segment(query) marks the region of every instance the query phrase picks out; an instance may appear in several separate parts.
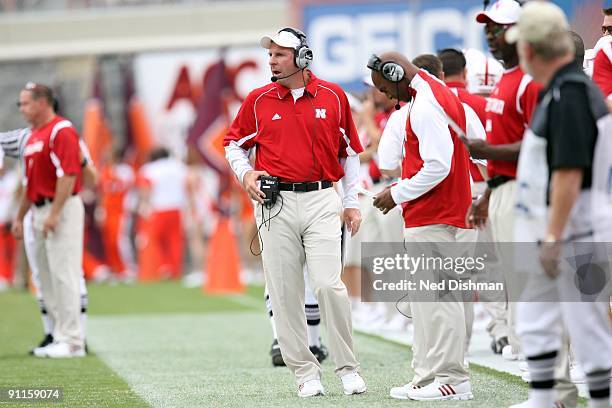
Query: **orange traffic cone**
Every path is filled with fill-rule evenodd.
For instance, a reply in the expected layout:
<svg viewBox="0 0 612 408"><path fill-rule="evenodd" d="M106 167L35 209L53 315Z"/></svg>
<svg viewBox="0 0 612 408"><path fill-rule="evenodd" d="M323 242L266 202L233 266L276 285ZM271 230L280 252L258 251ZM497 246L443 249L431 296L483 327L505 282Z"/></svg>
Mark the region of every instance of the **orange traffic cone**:
<svg viewBox="0 0 612 408"><path fill-rule="evenodd" d="M206 267L207 275L207 279L203 290L209 293L241 293L245 290L239 278L240 268L240 264L239 253L235 236L231 228L229 218L221 216L218 221L216 230L210 241Z"/></svg>

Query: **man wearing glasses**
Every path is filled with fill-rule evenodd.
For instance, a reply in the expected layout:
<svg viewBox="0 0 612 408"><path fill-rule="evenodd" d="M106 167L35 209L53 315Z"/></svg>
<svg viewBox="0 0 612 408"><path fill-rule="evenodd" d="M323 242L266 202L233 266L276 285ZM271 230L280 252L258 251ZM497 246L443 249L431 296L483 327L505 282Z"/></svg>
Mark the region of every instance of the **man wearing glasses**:
<svg viewBox="0 0 612 408"><path fill-rule="evenodd" d="M520 4L514 0L499 0L486 10L476 16L476 21L484 25L487 43L492 54L503 63L505 70L500 80L487 100L485 119L486 141L475 139L468 140L467 145L473 158L487 159L488 187L482 197L474 202L468 213L468 222L470 226L483 227L489 217L494 240L498 242L512 242L516 167L522 138L536 104L540 86L520 69L516 45L506 43L504 36L506 30L517 22L521 9ZM513 310L508 306L505 330L498 330L494 351L511 360L516 360L520 352L519 343L513 329Z"/></svg>

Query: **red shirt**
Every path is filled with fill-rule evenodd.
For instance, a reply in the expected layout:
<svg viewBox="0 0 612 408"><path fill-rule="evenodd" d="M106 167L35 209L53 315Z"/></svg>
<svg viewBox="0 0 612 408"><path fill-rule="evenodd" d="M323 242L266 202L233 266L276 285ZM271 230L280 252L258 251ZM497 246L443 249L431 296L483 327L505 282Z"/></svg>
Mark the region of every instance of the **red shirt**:
<svg viewBox="0 0 612 408"><path fill-rule="evenodd" d="M487 140L491 145L509 144L521 141L524 133L530 121L537 102L539 92L542 88L540 84L536 83L517 66L505 71L487 101L486 110L486 124ZM489 160L487 168L489 177L500 175L516 178L517 162Z"/></svg>
<svg viewBox="0 0 612 408"><path fill-rule="evenodd" d="M450 88L455 91L461 102L466 104L474 110L484 127L486 123L485 114L485 110L487 101L484 97L470 93L466 89L466 84L461 82L447 82L446 85ZM474 182L482 182L484 179L477 165L470 160L470 173Z"/></svg>
<svg viewBox="0 0 612 408"><path fill-rule="evenodd" d="M76 181L73 190L73 195L81 190L81 168L79 158L79 137L77 131L69 121L57 115L53 120L37 129L33 129L24 150L25 169L27 186L26 191L27 197L32 203L45 198L54 198L57 179L64 176L76 176Z"/></svg>
<svg viewBox="0 0 612 408"><path fill-rule="evenodd" d="M101 203L107 214L113 214L120 215L123 213L125 197L131 188L134 180L133 172L129 166L124 164L106 166L100 173L100 183L99 187Z"/></svg>
<svg viewBox="0 0 612 408"><path fill-rule="evenodd" d="M597 52L593 65L593 80L600 88L606 98L610 98L612 95L612 36L606 36L601 38L596 46Z"/></svg>
<svg viewBox="0 0 612 408"><path fill-rule="evenodd" d="M452 161L449 174L443 180L430 190L416 198L402 204L405 223L406 228L437 224L444 224L466 229L465 216L472 200L469 171L469 154L463 143L444 119L444 126L448 127L453 145ZM425 98L430 107L425 108L431 111L442 109L465 133L466 129L466 120L464 108L461 102L448 87L438 80L421 70L418 75L424 82L413 79L411 85L416 91L414 104L422 103ZM412 128L410 116L414 110L414 106L409 115L406 126L405 154L402 164L402 179L410 179L420 171L424 163L421 157L419 147L419 140ZM432 135L419 135L423 137L432 137ZM432 115L432 120L439 120ZM418 81L418 85L413 84Z"/></svg>
<svg viewBox="0 0 612 408"><path fill-rule="evenodd" d="M369 163L369 167L368 172L371 179L375 182L380 181L382 174L379 168L377 162L377 158L375 154L373 158ZM382 131L385 127L390 116L394 110L388 110L390 111L378 112L375 117L378 128Z"/></svg>
<svg viewBox="0 0 612 408"><path fill-rule="evenodd" d="M255 165L255 170L264 170L286 182L297 182L327 180L337 181L345 175L338 158L347 157L349 148L357 154L363 151L352 117L350 106L345 94L338 85L321 80L311 73L311 79L305 88L304 95L295 101L289 89L277 83L270 84L254 90L245 99L224 140L224 147L234 142L246 150L256 146L257 150Z"/></svg>

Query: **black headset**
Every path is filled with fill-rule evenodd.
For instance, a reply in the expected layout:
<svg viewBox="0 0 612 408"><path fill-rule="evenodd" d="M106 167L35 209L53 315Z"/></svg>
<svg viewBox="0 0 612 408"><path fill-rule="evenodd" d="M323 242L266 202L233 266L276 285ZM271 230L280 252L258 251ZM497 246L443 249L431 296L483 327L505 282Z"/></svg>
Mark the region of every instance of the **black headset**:
<svg viewBox="0 0 612 408"><path fill-rule="evenodd" d="M402 66L392 61L382 62L380 58L374 54L368 59L367 67L372 70L378 72L382 75L384 79L394 83L399 83L403 79L405 74L404 69Z"/></svg>
<svg viewBox="0 0 612 408"><path fill-rule="evenodd" d="M288 27L281 29L278 33L285 31L292 34L299 39L300 43L298 47L294 49L294 62L297 68L304 69L308 67L313 59L313 52L309 47L306 40L306 35L302 31Z"/></svg>

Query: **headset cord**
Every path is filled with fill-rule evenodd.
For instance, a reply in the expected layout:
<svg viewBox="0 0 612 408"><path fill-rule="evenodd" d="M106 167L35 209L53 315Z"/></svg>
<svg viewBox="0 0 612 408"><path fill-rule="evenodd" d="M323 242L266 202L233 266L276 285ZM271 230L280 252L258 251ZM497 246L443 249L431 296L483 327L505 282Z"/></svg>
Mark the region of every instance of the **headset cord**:
<svg viewBox="0 0 612 408"><path fill-rule="evenodd" d="M404 299L410 294L408 293L406 293L398 299L395 303L395 307L398 312L405 317L409 319L413 318L412 317L405 314L400 310L399 306L400 302ZM403 246L406 253L407 251L405 238L403 241Z"/></svg>
<svg viewBox="0 0 612 408"><path fill-rule="evenodd" d="M256 232L253 236L251 240L249 248L252 255L257 256L261 255L263 251L264 245L263 239L260 233L262 226L266 226L269 232L271 224L271 220L279 215L282 210L284 203L283 197L279 192L278 197L280 198L281 204L279 210L273 215L271 215L273 206L271 206L267 203L261 205L261 212L262 222L258 227ZM260 245L260 251L256 254L253 249L253 244L256 237L260 238L259 239ZM269 210L268 211L268 219L265 218L265 209Z"/></svg>

